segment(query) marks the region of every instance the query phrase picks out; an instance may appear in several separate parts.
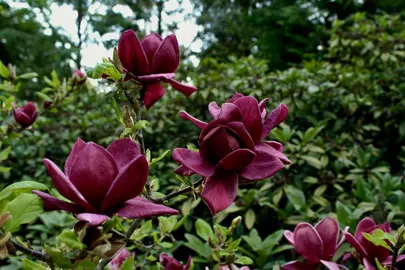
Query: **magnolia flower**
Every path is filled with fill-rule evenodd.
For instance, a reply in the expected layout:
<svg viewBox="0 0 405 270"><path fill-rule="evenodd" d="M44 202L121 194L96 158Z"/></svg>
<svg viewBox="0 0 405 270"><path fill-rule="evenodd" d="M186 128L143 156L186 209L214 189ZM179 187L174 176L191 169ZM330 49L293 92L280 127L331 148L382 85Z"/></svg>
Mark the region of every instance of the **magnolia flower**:
<svg viewBox="0 0 405 270"><path fill-rule="evenodd" d="M221 265L219 269L220 270L247 270L251 269L247 266L244 266L240 268L233 264L229 266L227 265Z"/></svg>
<svg viewBox="0 0 405 270"><path fill-rule="evenodd" d="M197 90L195 87L181 84L173 79L180 62L180 57L177 39L174 34L168 36L164 39L155 32L147 36L140 42L136 34L133 30L127 30L121 36L118 47L118 54L121 62L129 78L133 78L141 84L147 87L144 97L144 102L147 110L164 95L164 88L160 82L165 82L171 84L171 86L182 93L187 97Z"/></svg>
<svg viewBox="0 0 405 270"><path fill-rule="evenodd" d="M26 128L32 125L35 121L37 117L37 109L33 102L30 101L25 105L21 107L16 107L15 104L11 104L13 105L13 112L15 121L24 128Z"/></svg>
<svg viewBox="0 0 405 270"><path fill-rule="evenodd" d="M78 69L76 69L72 74L72 83L73 85L77 84L78 85L82 85L86 82L87 78L85 73L84 73Z"/></svg>
<svg viewBox="0 0 405 270"><path fill-rule="evenodd" d="M191 264L191 256L189 256L188 260L185 266L184 266L178 261L175 258L171 257L165 253L162 253L160 256L160 263L165 269L166 270L187 270L190 268Z"/></svg>
<svg viewBox="0 0 405 270"><path fill-rule="evenodd" d="M134 141L125 138L116 140L109 145L106 149L92 142L87 143L80 139L76 141L65 163L64 174L50 159L44 159L43 161L54 184L60 194L72 202L61 201L46 193L39 191L33 191L43 199L45 211L62 210L76 214L77 219L88 222L92 227L102 223L115 213L122 217L129 218L143 218L164 215L176 215L179 211L162 205L155 204L143 198L137 196L141 194L148 177L148 164L145 156L141 154L139 147Z"/></svg>
<svg viewBox="0 0 405 270"><path fill-rule="evenodd" d="M303 257L305 261L293 261L283 265L282 268L286 270L317 270L321 263L327 268L331 270L338 270L341 268L347 269L346 268L331 261L336 251L344 241L344 237L338 244L339 232L339 227L337 221L329 217L322 220L314 227L310 224L306 223L299 223L295 228L294 232L285 230L284 235L290 243L290 244L294 246L297 253Z"/></svg>
<svg viewBox="0 0 405 270"><path fill-rule="evenodd" d="M359 223L356 228L354 236L351 233L347 232L344 233L346 239L355 250L363 262L363 263L367 270L377 270L377 267L375 263L376 258L383 265L391 265L392 261L392 257L389 250L381 246L377 246L372 243L366 239L363 235L363 233L367 233L372 235L377 229L381 230L388 233L391 233L391 230L389 222L382 224L377 225L373 219L369 218L363 218ZM405 255L399 255L397 261L405 259Z"/></svg>
<svg viewBox="0 0 405 270"><path fill-rule="evenodd" d="M109 266L111 270L119 270L121 265L122 265L125 260L131 256L131 253L125 248L123 249L122 249L118 255L114 257L114 259L107 265ZM133 253L134 259L135 257L135 253Z"/></svg>
<svg viewBox="0 0 405 270"><path fill-rule="evenodd" d="M290 163L288 159L282 152L283 147L280 143L272 141L266 142L260 142L274 127L284 120L287 114L285 104L280 105L265 118L264 102L258 103L256 99L250 96L243 96L236 94L233 98L224 103L218 111L213 109L212 102L209 108L215 119L209 123L202 122L183 111L178 114L183 118L192 122L198 127L202 129L199 139L200 148L199 152L181 148L176 148L173 152L173 159L182 165L175 172L184 175L199 174L205 178L204 188L201 196L213 214L223 210L230 206L236 197L239 181L254 181L263 179L273 175Z"/></svg>

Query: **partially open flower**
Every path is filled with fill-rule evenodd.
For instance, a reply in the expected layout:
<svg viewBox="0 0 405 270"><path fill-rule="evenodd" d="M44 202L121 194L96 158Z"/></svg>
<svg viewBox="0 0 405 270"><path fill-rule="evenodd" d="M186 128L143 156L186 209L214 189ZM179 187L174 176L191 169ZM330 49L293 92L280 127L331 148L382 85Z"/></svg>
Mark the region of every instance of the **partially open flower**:
<svg viewBox="0 0 405 270"><path fill-rule="evenodd" d="M164 88L161 82L169 83L175 89L182 93L187 97L197 90L195 87L182 84L173 79L180 62L180 57L177 39L174 34L168 36L164 39L159 35L155 33L150 34L140 41L133 30L127 30L121 36L118 47L118 52L119 58L124 68L127 73L126 77L134 79L147 88L144 97L144 102L147 110L164 95Z"/></svg>
<svg viewBox="0 0 405 270"><path fill-rule="evenodd" d="M13 103L13 108L14 118L16 122L24 128L26 128L32 125L35 121L37 117L37 109L33 102L30 101L25 105L21 107L16 107Z"/></svg>
<svg viewBox="0 0 405 270"><path fill-rule="evenodd" d="M221 265L219 269L220 270L247 270L251 269L247 266L244 266L240 268L233 264L229 266L227 265Z"/></svg>
<svg viewBox="0 0 405 270"><path fill-rule="evenodd" d="M138 196L144 188L148 175L148 164L145 156L141 154L139 147L134 141L126 138L115 140L106 149L92 142L87 143L79 138L75 143L70 154L65 163L65 174L49 159L43 159L50 176L55 186L61 195L72 201L72 203L59 200L48 194L40 191L33 191L43 199L45 210L64 210L76 214L77 219L88 222L92 226L101 224L114 214L128 218L142 218L165 215L176 215L179 211L162 205L158 205Z"/></svg>
<svg viewBox="0 0 405 270"><path fill-rule="evenodd" d="M266 120L261 116L266 114L264 107L254 98L250 96L239 97L237 93L233 98L222 105L218 111L212 112L214 120L209 123L202 122L183 111L179 113L181 117L192 122L202 130L199 138L200 150L196 152L188 149L176 148L173 153L173 159L182 165L175 172L184 175L199 174L205 178L204 188L202 193L202 197L213 214L223 210L231 205L237 195L238 185L240 181L254 181L264 179L273 175L290 163L288 159L282 152L283 147L280 143L271 141L265 142L260 142L273 128L286 118L286 106L282 104L268 116ZM266 124L268 120L270 124Z"/></svg>
<svg viewBox="0 0 405 270"><path fill-rule="evenodd" d="M377 229L379 229L390 234L391 230L389 222L382 224L376 224L374 220L370 218L363 218L359 223L356 228L355 234L353 236L350 232L345 232L345 238L356 251L358 256L360 257L367 270L378 270L374 259L377 259L383 265L391 265L392 261L392 257L389 250L381 246L377 246L368 240L363 236L363 233L373 234ZM398 261L405 259L405 256L401 255L403 256L398 256Z"/></svg>
<svg viewBox="0 0 405 270"><path fill-rule="evenodd" d="M191 260L192 260L191 256L189 256L187 263L183 266L179 261L172 257L171 257L165 253L162 253L160 256L160 263L164 268L166 270L187 270L190 268L191 264Z"/></svg>
<svg viewBox="0 0 405 270"><path fill-rule="evenodd" d="M316 270L322 264L327 268L331 270L341 269L338 267L343 267L331 261L336 251L344 241L343 238L338 244L339 232L339 226L335 219L329 218L322 219L314 228L311 224L305 223L299 223L293 232L287 230L283 233L287 239L295 248L296 252L302 256L305 261L293 261L283 265L282 268L286 270Z"/></svg>
<svg viewBox="0 0 405 270"><path fill-rule="evenodd" d="M113 270L119 270L121 265L122 265L125 260L131 256L131 254L126 248L125 248L120 251L120 252L109 264L110 269ZM135 256L135 253L133 253L132 256L136 257Z"/></svg>
<svg viewBox="0 0 405 270"><path fill-rule="evenodd" d="M86 74L79 70L79 69L75 69L77 70L73 71L71 80L72 85L82 85L86 82L87 78Z"/></svg>

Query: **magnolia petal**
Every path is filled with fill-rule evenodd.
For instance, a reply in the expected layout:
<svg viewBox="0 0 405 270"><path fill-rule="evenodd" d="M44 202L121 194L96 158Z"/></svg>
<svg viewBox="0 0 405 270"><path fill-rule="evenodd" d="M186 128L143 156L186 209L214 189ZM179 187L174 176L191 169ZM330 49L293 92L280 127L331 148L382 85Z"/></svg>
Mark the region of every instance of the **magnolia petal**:
<svg viewBox="0 0 405 270"><path fill-rule="evenodd" d="M288 230L285 230L284 233L285 238L286 238L291 245L294 245L294 233Z"/></svg>
<svg viewBox="0 0 405 270"><path fill-rule="evenodd" d="M262 100L259 103L259 109L261 114L262 120L264 120L267 112L266 111L265 107L268 100L270 100L270 98L266 98Z"/></svg>
<svg viewBox="0 0 405 270"><path fill-rule="evenodd" d="M367 258L363 258L363 263L366 270L378 270L378 268L373 265Z"/></svg>
<svg viewBox="0 0 405 270"><path fill-rule="evenodd" d="M226 103L234 103L239 99L244 97L244 95L240 93L238 93L236 92L231 98L226 101Z"/></svg>
<svg viewBox="0 0 405 270"><path fill-rule="evenodd" d="M332 270L338 270L340 269L339 265L331 261L329 261L321 260L321 262L327 269Z"/></svg>
<svg viewBox="0 0 405 270"><path fill-rule="evenodd" d="M149 63L152 63L153 57L157 50L161 44L163 40L161 36L156 33L151 33L151 34L147 36L142 39L141 44Z"/></svg>
<svg viewBox="0 0 405 270"><path fill-rule="evenodd" d="M83 211L83 209L78 205L57 199L54 197L48 194L41 191L35 190L32 192L42 198L44 205L44 210L47 211L61 210L66 211L72 213L79 213Z"/></svg>
<svg viewBox="0 0 405 270"><path fill-rule="evenodd" d="M205 128L207 125L207 123L200 120L192 116L186 112L185 111L181 111L180 110L179 115L182 119L190 121L195 125L201 129Z"/></svg>
<svg viewBox="0 0 405 270"><path fill-rule="evenodd" d="M14 108L13 111L15 121L23 127L29 127L32 123L30 117L23 112L20 108Z"/></svg>
<svg viewBox="0 0 405 270"><path fill-rule="evenodd" d="M292 261L280 266L285 270L315 270L317 269L317 265L311 264L306 262L296 261Z"/></svg>
<svg viewBox="0 0 405 270"><path fill-rule="evenodd" d="M137 78L140 82L145 83L155 83L159 81L172 79L175 75L175 73L161 73L159 74L154 74L139 76Z"/></svg>
<svg viewBox="0 0 405 270"><path fill-rule="evenodd" d="M226 128L223 126L219 126L214 128L205 136L200 144L200 156L205 160L212 164L216 164L219 162L236 148L239 148L237 140L226 132Z"/></svg>
<svg viewBox="0 0 405 270"><path fill-rule="evenodd" d="M274 127L275 127L285 120L288 114L288 107L284 104L282 103L275 108L268 116L266 120L264 121L263 128L261 136L262 139L266 137Z"/></svg>
<svg viewBox="0 0 405 270"><path fill-rule="evenodd" d="M230 206L236 197L238 188L238 176L236 173L226 172L217 172L216 174L210 177L207 177L204 186L204 188L201 194L202 197L205 202L213 215L225 209Z"/></svg>
<svg viewBox="0 0 405 270"><path fill-rule="evenodd" d="M173 215L177 215L178 211L169 207L159 204L155 204L145 199L140 197L135 198L127 201L117 212L118 215L125 218L146 218L154 216Z"/></svg>
<svg viewBox="0 0 405 270"><path fill-rule="evenodd" d="M188 260L185 266L184 265L184 270L189 270L191 266L192 260L192 258L189 254Z"/></svg>
<svg viewBox="0 0 405 270"><path fill-rule="evenodd" d="M80 138L78 138L74 144L70 153L68 157L65 162L64 170L66 175L69 176L70 170L78 156L81 150L86 146L86 142L84 141Z"/></svg>
<svg viewBox="0 0 405 270"><path fill-rule="evenodd" d="M251 137L243 123L239 122L231 122L226 124L226 126L230 128L233 132L238 135L241 140L241 142L244 144L240 145L251 150L254 151L255 149L254 143L252 137Z"/></svg>
<svg viewBox="0 0 405 270"><path fill-rule="evenodd" d="M217 164L217 167L226 171L238 171L242 169L248 165L254 158L256 156L254 152L250 150L246 149L239 149L229 154Z"/></svg>
<svg viewBox="0 0 405 270"><path fill-rule="evenodd" d="M136 159L132 160L120 173L116 178L112 184L108 192L105 197L104 201L101 208L101 212L104 212L108 210L113 210L117 206L122 204L126 201L135 197L139 195L143 190L148 177L148 163L146 159L143 155L139 155Z"/></svg>
<svg viewBox="0 0 405 270"><path fill-rule="evenodd" d="M263 142L269 145L275 149L276 150L280 152L283 152L283 145L280 143L276 141L265 141L267 142Z"/></svg>
<svg viewBox="0 0 405 270"><path fill-rule="evenodd" d="M235 104L229 103L224 103L221 107L220 112L218 116L219 119L225 119L225 120L230 122L234 121L238 121L242 120L242 115L239 109Z"/></svg>
<svg viewBox="0 0 405 270"><path fill-rule="evenodd" d="M37 116L37 109L35 105L32 101L29 101L26 105L21 108L24 113L32 120L30 121L35 121L35 120Z"/></svg>
<svg viewBox="0 0 405 270"><path fill-rule="evenodd" d="M128 164L142 154L139 147L137 143L132 140L128 138L121 138L123 139L118 139L114 141L108 146L106 150L111 154L115 161L118 167L119 171L121 171L125 168L126 168Z"/></svg>
<svg viewBox="0 0 405 270"><path fill-rule="evenodd" d="M322 258L326 260L330 260L334 255L336 250L339 234L339 226L336 220L332 218L328 217L322 220L315 226L315 230L317 231L321 238L323 243L323 254Z"/></svg>
<svg viewBox="0 0 405 270"><path fill-rule="evenodd" d="M320 236L313 226L307 223L299 223L296 227L294 231L294 240L295 246L294 244L296 250L304 259L309 261L313 263L317 263L321 260L323 252L323 244L322 240Z"/></svg>
<svg viewBox="0 0 405 270"><path fill-rule="evenodd" d="M103 203L105 196L110 188L111 185L118 174L118 168L112 155L104 148L90 141L82 150L73 165L70 172L70 180L91 205L98 208Z"/></svg>
<svg viewBox="0 0 405 270"><path fill-rule="evenodd" d="M133 30L126 30L121 36L118 46L118 54L121 62L124 68L135 75L142 75L150 73L149 64L144 51L138 38L136 34Z"/></svg>
<svg viewBox="0 0 405 270"><path fill-rule="evenodd" d="M190 176L196 173L193 172L193 171L182 165L181 166L177 168L174 172L174 173L185 176Z"/></svg>
<svg viewBox="0 0 405 270"><path fill-rule="evenodd" d="M374 220L368 217L363 219L358 223L358 224L355 231L354 237L359 241L362 239L363 239L363 237L362 233L364 232L368 232L370 228L371 228L377 225L376 224Z"/></svg>
<svg viewBox="0 0 405 270"><path fill-rule="evenodd" d="M199 138L199 143L201 144L203 140L210 131L211 133L211 130L219 126L222 126L228 123L225 119L217 119L208 123L208 124L201 132Z"/></svg>
<svg viewBox="0 0 405 270"><path fill-rule="evenodd" d="M171 79L167 80L164 81L167 82L175 89L180 92L187 97L188 97L196 91L197 91L197 88L193 86L189 85L186 85L179 82L175 80Z"/></svg>
<svg viewBox="0 0 405 270"><path fill-rule="evenodd" d="M165 91L163 85L160 83L154 83L156 84L149 85L144 95L144 103L147 110L148 110L158 101L164 96Z"/></svg>
<svg viewBox="0 0 405 270"><path fill-rule="evenodd" d="M159 258L160 264L165 268L163 269L172 270L184 270L185 268L178 260L172 257L165 253L162 253ZM189 256L189 262L190 260L191 256L190 258Z"/></svg>
<svg viewBox="0 0 405 270"><path fill-rule="evenodd" d="M180 163L185 167L194 172L202 176L210 176L214 175L215 171L215 167L212 166L204 160L200 156L199 152L195 152L187 149L180 148L176 148L173 152L172 156L174 160Z"/></svg>
<svg viewBox="0 0 405 270"><path fill-rule="evenodd" d="M246 128L254 141L260 141L263 127L262 119L261 114L257 100L251 96L246 96L237 100L233 103L238 107L243 117L243 122Z"/></svg>
<svg viewBox="0 0 405 270"><path fill-rule="evenodd" d="M241 176L249 180L259 180L270 177L276 173L280 170L284 168L284 164L279 157L275 156L270 152L256 147L256 156L250 164L241 171Z"/></svg>
<svg viewBox="0 0 405 270"><path fill-rule="evenodd" d="M359 253L361 257L367 257L368 255L366 251L362 245L359 242L351 233L347 232L343 232L345 237L345 238L350 245Z"/></svg>
<svg viewBox="0 0 405 270"><path fill-rule="evenodd" d="M291 164L290 160L281 152L273 148L270 144L264 143L257 143L255 146L256 150L258 150L266 152L270 155L272 155L279 158L283 163L284 164L289 165L287 164Z"/></svg>
<svg viewBox="0 0 405 270"><path fill-rule="evenodd" d="M88 213L81 213L82 214L78 214L76 217L78 220L86 222L89 226L97 226L103 223L109 219L109 217L105 215L100 214Z"/></svg>
<svg viewBox="0 0 405 270"><path fill-rule="evenodd" d="M48 159L42 159L47 169L48 173L52 180L54 185L61 195L65 197L75 203L90 211L95 210L87 201L84 197L77 189L74 185L59 168L58 166Z"/></svg>
<svg viewBox="0 0 405 270"><path fill-rule="evenodd" d="M179 65L180 59L179 52L179 48L176 36L173 34L167 36L160 45L153 57L151 65L151 73L170 73L175 72Z"/></svg>
<svg viewBox="0 0 405 270"><path fill-rule="evenodd" d="M217 103L214 101L215 102L210 102L208 106L208 109L213 118L216 119L218 118L220 111L221 110Z"/></svg>

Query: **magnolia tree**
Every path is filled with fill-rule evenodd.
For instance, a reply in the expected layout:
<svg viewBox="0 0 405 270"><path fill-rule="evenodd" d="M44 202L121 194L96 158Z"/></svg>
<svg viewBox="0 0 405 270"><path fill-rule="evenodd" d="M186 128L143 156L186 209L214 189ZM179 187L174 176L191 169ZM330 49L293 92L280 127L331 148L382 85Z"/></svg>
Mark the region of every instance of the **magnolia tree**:
<svg viewBox="0 0 405 270"><path fill-rule="evenodd" d="M50 159L44 158L43 162L57 192L48 193L51 187L32 181L17 182L5 188L0 194L1 209L0 224L3 233L0 243L2 257L22 256L23 267L27 269L159 269L180 270L204 267L205 262L186 255L187 261L181 262L172 256L171 252L176 240L171 232L182 223L175 217L180 211L166 205L179 196L193 195L202 199L213 216L227 208L235 201L239 186L262 180L271 181L270 177L292 163L283 153L283 144L266 139L271 131L286 119L288 112L287 105L281 104L269 112L266 107L267 98L259 101L252 96L245 96L236 92L227 101L212 101L207 107L213 119L209 122L202 121L184 111L179 112L179 121L189 121L200 129L199 148L174 148L172 158L179 166L174 172L184 183L169 194L160 194L149 178L149 167L164 157L152 158L144 139L143 130L148 122L143 118L144 108L148 111L165 95L165 83L188 97L198 89L174 80L175 74L180 62L178 42L175 35L170 35L163 39L155 32L140 41L135 32L129 30L123 33L112 59L106 59L87 72L87 76L96 79L103 79L115 86L118 95L124 96L128 103L121 109L114 100L114 105L118 118L125 128L123 134L106 147L78 138L65 161L63 170ZM318 269L348 269L346 262L351 260L369 270L382 269L396 269L397 262L405 257L401 253L405 249L404 230L403 226L393 233L389 223L377 224L370 218L362 219L352 235L353 228L340 228L338 222L332 217L326 217L317 224L299 223L293 231L285 230L284 237L291 244L283 246L276 252L284 252L294 249L296 254L288 252L286 257L294 259L280 266L275 265L273 269L307 270ZM189 240L194 242L192 249L197 250L199 245L206 245L204 250L215 262L214 269L251 269L252 260L247 256L241 256L238 252L241 239L233 239L234 232L241 222L241 217L236 217L228 228L216 223L213 228L200 218L196 223L197 234L209 245L189 234ZM19 104L11 98L4 101L4 108L12 110L15 123L11 123L2 133L3 138L14 132L30 129L38 117L62 103L64 99L86 84L86 75L77 69L69 80L56 84L55 74L49 84L57 88L53 98L41 93L45 100L40 111L33 102ZM31 223L44 211L60 210L71 214L77 220L72 228L64 230L59 237L61 246L50 246L44 243L42 250L36 250L23 239L15 237L23 224ZM7 68L1 65L1 75L13 88L17 79L28 78L36 74L25 75L19 78L12 67ZM153 222L152 217L157 217L161 234L153 234L154 244L142 242ZM264 249L274 247L274 238L272 234L265 240ZM142 264L136 263L140 254L147 258ZM3 159L7 158L9 150L5 149L0 155ZM134 250L141 245L146 255ZM251 232L251 239L257 239L258 235ZM344 245L352 247L347 254Z"/></svg>

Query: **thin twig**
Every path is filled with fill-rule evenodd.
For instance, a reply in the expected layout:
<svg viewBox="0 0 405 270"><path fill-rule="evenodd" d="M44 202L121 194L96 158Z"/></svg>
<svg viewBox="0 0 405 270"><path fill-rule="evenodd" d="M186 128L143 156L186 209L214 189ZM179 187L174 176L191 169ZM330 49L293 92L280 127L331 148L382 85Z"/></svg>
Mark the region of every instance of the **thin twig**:
<svg viewBox="0 0 405 270"><path fill-rule="evenodd" d="M203 178L201 178L201 179L194 183L192 187L183 188L183 189L173 192L161 198L153 199L151 200L155 203L159 203L159 204L163 203L168 200L172 198L192 191L197 187L203 182Z"/></svg>
<svg viewBox="0 0 405 270"><path fill-rule="evenodd" d="M48 254L36 251L32 249L26 247L13 240L10 240L10 241L17 250L22 252L26 254L36 258L48 264L51 269L54 269L54 264L52 259Z"/></svg>

